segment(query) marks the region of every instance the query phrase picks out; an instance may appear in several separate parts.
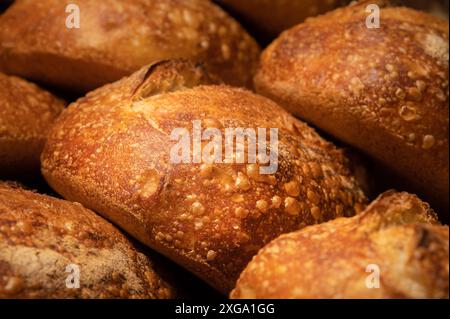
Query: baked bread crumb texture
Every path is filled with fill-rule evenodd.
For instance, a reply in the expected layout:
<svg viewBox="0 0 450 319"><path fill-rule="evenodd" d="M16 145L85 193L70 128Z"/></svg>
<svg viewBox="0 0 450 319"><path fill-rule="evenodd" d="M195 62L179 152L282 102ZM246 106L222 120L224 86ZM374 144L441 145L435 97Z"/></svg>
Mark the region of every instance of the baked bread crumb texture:
<svg viewBox="0 0 450 319"><path fill-rule="evenodd" d="M198 287L202 281L219 295L236 299L371 298L449 298L449 233L448 229L449 189L449 50L448 3L403 1L405 8L394 1L218 0L104 0L15 0L0 5L0 298L115 298L166 299L180 297L180 290L197 297L205 292ZM176 274L185 270L196 279L181 282Z"/></svg>

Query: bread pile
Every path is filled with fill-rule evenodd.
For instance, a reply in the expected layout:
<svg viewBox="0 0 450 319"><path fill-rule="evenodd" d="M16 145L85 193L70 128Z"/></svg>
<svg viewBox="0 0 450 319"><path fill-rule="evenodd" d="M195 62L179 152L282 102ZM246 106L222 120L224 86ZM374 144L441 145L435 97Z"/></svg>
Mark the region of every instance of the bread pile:
<svg viewBox="0 0 450 319"><path fill-rule="evenodd" d="M260 53L260 46L231 15L209 0L155 0L107 1L79 0L75 6L69 0L15 1L0 17L0 179L0 294L1 298L175 298L180 284L162 270L158 252L230 298L448 298L448 226L440 223L448 220L448 98L448 21L405 7L392 6L386 1L361 1L347 5L345 1L216 1L254 31L254 38L278 37ZM367 5L376 4L381 17L379 29L367 26ZM245 132L246 139L226 139L229 132ZM236 146L234 154L227 154L229 143ZM188 150L173 149L183 141ZM403 192L392 191L380 193L396 186ZM378 178L389 173L393 179ZM22 181L24 185L5 181Z"/></svg>

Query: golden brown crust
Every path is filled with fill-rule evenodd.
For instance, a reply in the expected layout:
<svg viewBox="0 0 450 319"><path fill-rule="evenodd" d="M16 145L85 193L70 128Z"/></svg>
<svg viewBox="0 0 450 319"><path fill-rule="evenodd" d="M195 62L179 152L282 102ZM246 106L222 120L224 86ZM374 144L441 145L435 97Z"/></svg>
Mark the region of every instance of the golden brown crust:
<svg viewBox="0 0 450 319"><path fill-rule="evenodd" d="M238 275L258 249L281 233L298 229L304 225L325 221L340 215L352 215L365 204L365 198L349 170L347 160L340 151L324 140L313 130L293 117L269 100L242 89L214 85L197 86L213 82L202 69L179 61L169 61L141 69L130 77L97 90L69 106L63 113L53 130L42 156L42 172L51 186L66 198L80 202L113 221L142 242L161 252L207 281L222 292L228 292L233 287ZM173 128L182 127L192 130L192 120L201 120L203 128L214 127L222 130L228 127L279 128L279 169L275 175L260 175L256 164L171 164L169 160L170 147L176 143L169 138Z"/></svg>
<svg viewBox="0 0 450 319"><path fill-rule="evenodd" d="M108 222L77 203L72 203L18 188L5 183L0 183L0 298L158 298L174 298L173 289L166 284L154 270L149 258L136 250L128 239ZM80 288L67 288L66 281L70 273L65 271L68 265L78 265L80 272Z"/></svg>
<svg viewBox="0 0 450 319"><path fill-rule="evenodd" d="M255 78L255 85L258 92L275 100L292 112L338 138L364 151L398 173L411 185L411 189L420 193L437 207L442 207L448 212L449 173L448 160L449 109L448 72L448 22L411 9L391 7L381 9L381 29L368 29L365 24L367 14L364 7L371 1L365 1L360 4L336 10L328 14L308 21L283 33L263 54L260 68ZM381 4L387 1L376 1Z"/></svg>
<svg viewBox="0 0 450 319"><path fill-rule="evenodd" d="M219 75L228 83L235 85L251 85L251 77L255 70L259 54L259 48L252 38L230 17L214 4L203 0L140 0L114 1L80 0L76 2L80 9L80 29L71 29L64 27L67 17L66 6L74 1L67 0L45 0L41 1L17 0L0 19L0 67L3 71L71 90L86 91L117 80L135 71L144 65L163 59L176 58L180 57L208 63L211 71Z"/></svg>
<svg viewBox="0 0 450 319"><path fill-rule="evenodd" d="M382 195L362 213L352 218L340 218L323 224L307 227L299 231L281 236L260 250L241 275L234 290L231 294L231 298L448 298L449 284L449 254L448 249L449 235L448 226L438 225L437 217L427 204L419 200L416 196L405 193L388 192ZM375 268L366 269L370 265L377 265L380 272L380 288L368 288L366 281Z"/></svg>
<svg viewBox="0 0 450 319"><path fill-rule="evenodd" d="M241 16L249 23L258 30L263 32L271 36L275 36L282 31L300 23L309 17L318 15L335 8L339 5L349 1L337 0L244 0L215 0L220 4Z"/></svg>
<svg viewBox="0 0 450 319"><path fill-rule="evenodd" d="M39 158L45 141L46 135L52 123L62 110L64 106L63 102L49 93L41 89L35 85L24 80L13 76L6 76L0 72L0 176L14 172L38 170L39 166Z"/></svg>

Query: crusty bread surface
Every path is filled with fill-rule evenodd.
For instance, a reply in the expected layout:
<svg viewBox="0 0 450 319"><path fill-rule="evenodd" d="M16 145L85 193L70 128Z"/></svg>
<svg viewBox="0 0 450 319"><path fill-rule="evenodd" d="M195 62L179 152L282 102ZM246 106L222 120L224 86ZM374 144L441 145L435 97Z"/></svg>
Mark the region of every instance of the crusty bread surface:
<svg viewBox="0 0 450 319"><path fill-rule="evenodd" d="M48 132L52 123L62 110L64 106L63 101L33 84L17 77L13 76L8 76L0 73L0 176L9 176L16 173L29 173L34 171L38 172L40 167L39 160L42 149Z"/></svg>
<svg viewBox="0 0 450 319"><path fill-rule="evenodd" d="M80 205L22 189L14 185L0 182L0 298L150 298L154 299L174 297L174 291L155 271L149 258L136 250L129 240L107 221ZM79 287L77 287L77 278L79 274Z"/></svg>
<svg viewBox="0 0 450 319"><path fill-rule="evenodd" d="M49 84L69 91L86 92L107 83L113 82L137 70L144 65L163 59L176 58L184 58L207 63L212 71L222 77L225 82L239 86L249 86L256 67L259 54L259 47L243 28L220 8L209 1L199 0L129 0L125 1L105 0L79 0L75 2L68 0L17 0L0 18L0 69L6 73L18 75L40 83ZM72 27L76 21L79 7L79 28Z"/></svg>
<svg viewBox="0 0 450 319"><path fill-rule="evenodd" d="M448 67L449 63L448 22L419 11L400 7L382 7L386 1L363 1L358 4L349 6L309 20L285 32L264 51L255 80L256 91L274 100L299 117L316 126L338 139L363 151L402 177L407 190L419 194L435 207L441 208L442 214L448 214L449 172L449 86ZM366 23L367 16L366 6L372 2L381 6L381 28L367 28Z"/></svg>
<svg viewBox="0 0 450 319"><path fill-rule="evenodd" d="M382 195L358 215L350 218L340 218L323 224L307 227L302 230L281 236L260 250L242 273L235 288L231 294L231 298L357 298L448 298L449 286L449 254L448 250L449 234L448 226L439 225L436 214L423 202L414 195L390 191Z"/></svg>
<svg viewBox="0 0 450 319"><path fill-rule="evenodd" d="M363 209L366 199L351 171L342 151L323 139L312 129L289 114L270 100L245 90L211 83L216 83L201 66L181 61L164 61L141 69L130 77L92 92L67 108L54 126L42 156L42 171L49 184L67 199L80 202L117 224L142 242L167 256L197 275L222 292L228 293L234 285L238 275L258 249L280 234L341 216L350 216ZM200 120L203 128L216 128L223 133L225 128L278 128L278 171L268 175L259 174L260 163L198 163L174 164L169 159L170 149L176 143L169 138L175 128L185 128L192 132L193 120Z"/></svg>

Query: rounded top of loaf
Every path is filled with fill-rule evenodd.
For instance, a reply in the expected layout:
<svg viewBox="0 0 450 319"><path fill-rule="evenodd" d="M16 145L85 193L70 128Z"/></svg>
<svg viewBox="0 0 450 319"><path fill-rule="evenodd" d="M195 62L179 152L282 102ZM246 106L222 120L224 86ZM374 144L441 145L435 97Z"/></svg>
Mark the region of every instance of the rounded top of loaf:
<svg viewBox="0 0 450 319"><path fill-rule="evenodd" d="M377 121L380 128L387 130L393 135L429 152L433 145L441 146L448 143L448 65L449 61L448 40L448 22L421 12L401 7L387 7L381 9L381 23L379 29L369 29L366 25L367 14L364 3L339 9L319 17L310 19L306 22L284 32L263 54L260 68L255 78L257 89L263 91L269 84L283 99L283 85L287 86L284 95L290 94L293 87L301 90L293 99L302 99L307 103L313 97L317 99L316 104L330 104L336 108L345 105L345 112L361 113L363 122ZM430 146L426 139L431 133L435 143ZM338 113L344 111L336 109Z"/></svg>
<svg viewBox="0 0 450 319"><path fill-rule="evenodd" d="M169 298L173 296L173 291L160 277L155 271L148 257L136 251L129 240L108 222L77 203L73 203L28 191L8 183L0 183L0 296L4 298ZM65 282L72 270L66 273L66 267L78 266L80 271L80 289L68 289Z"/></svg>
<svg viewBox="0 0 450 319"><path fill-rule="evenodd" d="M80 0L75 3L68 0L51 0L35 1L21 0L15 2L0 18L0 70L68 89L87 91L119 79L134 72L144 65L163 59L184 58L208 63L211 71L219 75L228 83L235 85L251 85L251 77L256 68L259 52L258 45L238 23L217 6L209 1L199 0L141 0L113 1ZM65 27L66 22L72 23L77 12L79 7L80 28Z"/></svg>
<svg viewBox="0 0 450 319"><path fill-rule="evenodd" d="M425 13L406 8L384 6L385 1L365 1L339 9L319 17L309 19L304 23L286 31L265 50L261 59L260 67L255 77L255 87L258 92L273 99L301 118L306 120L342 141L358 148L392 169L406 180L412 191L418 192L437 205L448 205L448 173L449 95L448 84L449 50L448 41L449 35L448 22ZM370 14L366 10L367 4L378 4L380 8L380 28L370 28L365 24ZM417 170L418 161L422 168Z"/></svg>

